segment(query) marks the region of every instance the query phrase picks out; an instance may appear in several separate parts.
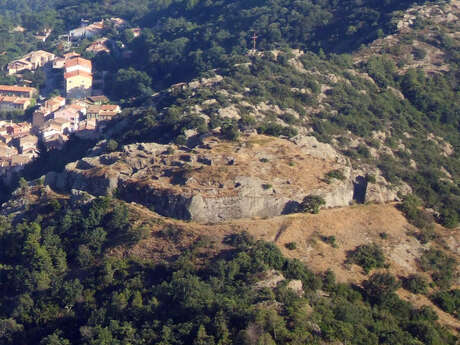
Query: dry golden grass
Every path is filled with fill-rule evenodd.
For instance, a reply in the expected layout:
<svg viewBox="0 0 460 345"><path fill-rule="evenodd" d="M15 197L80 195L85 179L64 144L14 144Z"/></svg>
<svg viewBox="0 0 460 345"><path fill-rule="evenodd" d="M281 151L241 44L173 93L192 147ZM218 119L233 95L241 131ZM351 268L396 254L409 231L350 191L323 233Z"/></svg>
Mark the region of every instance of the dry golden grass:
<svg viewBox="0 0 460 345"><path fill-rule="evenodd" d="M214 225L205 225L184 222L162 217L137 204L131 204L130 208L133 221L139 223L148 220L151 224L152 236L131 248L118 248L111 254L122 256L135 256L139 258L159 260L169 260L174 258L200 238L205 237L213 245L202 251L207 256L213 256L228 248L222 242L226 235L246 231L256 238L276 243L286 257L296 258L306 263L309 268L316 272L323 272L330 268L335 272L337 281L358 284L369 278L359 266L345 264L347 251L352 250L362 244L376 243L382 247L389 266L388 271L397 277L405 277L413 273L423 274L418 265L418 261L424 250L435 243L423 246L408 232L415 230L393 204L381 205L356 205L351 207L323 210L318 215L306 214L296 214L265 219L242 219ZM429 305L437 311L441 322L453 329L460 328L460 322L450 315L441 311L426 297L412 294L400 288L398 292L403 299L413 302L417 306ZM442 242L450 241L450 247L455 248L460 242L459 231L446 230L439 226L437 230ZM158 235L161 231L169 226L182 233L175 241ZM321 239L328 236L335 236L337 249ZM290 242L296 242L297 246L296 250L288 250L284 245ZM449 253L460 260L459 255L453 250ZM386 233L386 240L381 237L381 233Z"/></svg>

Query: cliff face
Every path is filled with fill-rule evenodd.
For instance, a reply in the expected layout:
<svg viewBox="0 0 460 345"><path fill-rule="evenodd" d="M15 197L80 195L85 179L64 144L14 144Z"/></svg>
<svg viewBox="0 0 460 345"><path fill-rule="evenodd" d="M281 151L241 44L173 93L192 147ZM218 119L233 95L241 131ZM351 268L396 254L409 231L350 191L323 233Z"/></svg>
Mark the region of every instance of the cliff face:
<svg viewBox="0 0 460 345"><path fill-rule="evenodd" d="M165 216L206 223L213 223L237 218L268 217L294 212L299 202L308 194L321 195L326 201L326 207L350 206L356 196L356 172L352 171L347 159L336 152L330 145L319 143L312 137L295 138L291 141L256 135L243 137L238 143L218 140L214 137L205 138L202 144L192 149L181 147L153 144L134 144L125 146L122 152L107 153L85 158L67 165L64 172L47 174L45 183L60 191L81 190L97 196L116 194L121 199L142 204ZM340 170L344 176L344 180L326 179L326 174L333 170ZM379 201L389 201L379 196Z"/></svg>
<svg viewBox="0 0 460 345"><path fill-rule="evenodd" d="M270 217L290 212L290 205L295 206L303 197L304 193L292 194L290 198L273 190L264 190L263 184L259 179L242 176L237 179L236 184L240 184L237 191L228 195L214 196L197 191L181 190L169 190L152 186L142 186L132 183L124 183L120 188L120 195L124 200L137 202L145 205L163 215L171 217L205 223L214 223L222 221L241 218L262 217Z"/></svg>

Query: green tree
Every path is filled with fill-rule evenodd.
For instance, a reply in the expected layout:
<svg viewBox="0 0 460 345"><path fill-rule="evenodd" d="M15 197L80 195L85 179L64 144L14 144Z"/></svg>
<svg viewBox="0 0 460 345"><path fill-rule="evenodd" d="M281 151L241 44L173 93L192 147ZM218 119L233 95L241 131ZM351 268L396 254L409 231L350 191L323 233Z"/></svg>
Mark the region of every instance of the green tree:
<svg viewBox="0 0 460 345"><path fill-rule="evenodd" d="M347 253L347 261L351 263L357 264L363 268L366 274L370 272L374 268L380 268L384 267L385 263L385 257L381 247L376 244L372 244L368 245L367 244L359 246L354 250Z"/></svg>
<svg viewBox="0 0 460 345"><path fill-rule="evenodd" d="M400 283L395 277L388 273L375 273L367 280L363 282L363 286L366 292L371 299L376 302L380 304L385 302L394 296L395 291L400 287Z"/></svg>
<svg viewBox="0 0 460 345"><path fill-rule="evenodd" d="M0 319L0 339L7 340L5 341L10 341L13 339L13 335L17 332L19 332L23 330L23 326L22 325L17 323L15 319L10 318L8 319Z"/></svg>
<svg viewBox="0 0 460 345"><path fill-rule="evenodd" d="M40 341L40 345L70 345L70 341L68 339L61 337L62 333L61 331L57 331L52 334L44 338Z"/></svg>
<svg viewBox="0 0 460 345"><path fill-rule="evenodd" d="M303 201L300 203L299 207L299 211L304 212L306 212L314 214L318 214L321 207L321 206L325 205L325 201L321 196L313 195L309 195L305 197L304 197Z"/></svg>
<svg viewBox="0 0 460 345"><path fill-rule="evenodd" d="M238 139L240 135L239 130L237 125L233 123L227 123L222 125L221 130L222 135L228 140L234 141L238 140Z"/></svg>
<svg viewBox="0 0 460 345"><path fill-rule="evenodd" d="M422 294L427 292L428 285L426 279L419 275L410 275L410 276L405 279L404 278L403 285L404 289L416 294Z"/></svg>
<svg viewBox="0 0 460 345"><path fill-rule="evenodd" d="M229 345L232 343L230 335L230 332L227 325L227 321L223 312L219 311L216 315L214 319L214 326L216 330L217 345Z"/></svg>
<svg viewBox="0 0 460 345"><path fill-rule="evenodd" d="M206 331L205 327L201 324L198 329L197 334L193 342L193 345L213 345L215 344L214 337L207 334Z"/></svg>
<svg viewBox="0 0 460 345"><path fill-rule="evenodd" d="M26 194L29 190L29 186L27 181L22 177L19 180L19 186L22 194Z"/></svg>
<svg viewBox="0 0 460 345"><path fill-rule="evenodd" d="M113 152L117 150L119 145L117 141L112 139L109 139L106 144L106 148L107 152Z"/></svg>
<svg viewBox="0 0 460 345"><path fill-rule="evenodd" d="M148 74L144 72L135 70L135 69L131 67L127 69L120 69L115 76L115 78L112 91L115 97L122 99L128 99L132 97L147 96L152 94L151 85L152 81Z"/></svg>

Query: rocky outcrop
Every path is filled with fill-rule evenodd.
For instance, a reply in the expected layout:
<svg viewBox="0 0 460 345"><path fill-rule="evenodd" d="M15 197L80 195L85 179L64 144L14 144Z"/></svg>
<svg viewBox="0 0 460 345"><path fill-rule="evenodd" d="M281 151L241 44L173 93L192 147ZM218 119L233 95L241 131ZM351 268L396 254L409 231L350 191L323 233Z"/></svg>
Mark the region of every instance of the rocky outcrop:
<svg viewBox="0 0 460 345"><path fill-rule="evenodd" d="M337 207L350 205L356 197L356 175L349 165L348 160L327 144L319 143L314 137L296 137L292 141L257 135L250 135L237 142L221 141L212 136L203 139L202 144L192 149L182 147L145 143L124 146L123 151L89 156L69 164L62 173L50 173L46 175L45 183L60 191L72 191L75 196L81 191L97 196L114 195L126 201L140 203L165 216L205 223L214 223L238 218L271 217L296 211L296 207L306 195L319 195L324 198L327 207ZM372 191L369 200L392 198L393 194L386 192L380 186L379 193ZM325 174L332 170L341 170L344 176L344 180L326 179Z"/></svg>
<svg viewBox="0 0 460 345"><path fill-rule="evenodd" d="M49 172L45 178L45 184L49 185L59 191L79 190L84 191L96 196L101 196L110 195L117 189L120 176L120 172L109 169L104 169L98 166L93 166L90 168L82 167L83 164L88 163L82 159L81 161L71 163L67 165L65 171L61 173Z"/></svg>
<svg viewBox="0 0 460 345"><path fill-rule="evenodd" d="M199 194L192 197L189 208L191 219L200 222L217 222L231 219L257 217L271 217L282 213L290 199L286 197L277 197L273 195L268 195L264 196L255 194L255 195L215 198L204 198Z"/></svg>
<svg viewBox="0 0 460 345"><path fill-rule="evenodd" d="M310 194L321 196L325 201L325 208L341 207L351 205L354 199L354 186L352 180L347 179L343 181L337 181L333 184L333 188L323 191L322 190L314 191Z"/></svg>
<svg viewBox="0 0 460 345"><path fill-rule="evenodd" d="M287 288L290 289L299 296L302 296L304 293L302 280L292 280L287 284Z"/></svg>
<svg viewBox="0 0 460 345"><path fill-rule="evenodd" d="M71 198L70 200L73 206L76 207L90 203L91 201L95 199L95 197L85 191L73 189L71 191Z"/></svg>
<svg viewBox="0 0 460 345"><path fill-rule="evenodd" d="M329 144L319 142L314 136L307 136L299 135L289 139L297 145L298 145L301 151L306 154L318 158L334 161L341 164L349 165L348 161L344 156L339 153Z"/></svg>
<svg viewBox="0 0 460 345"><path fill-rule="evenodd" d="M254 284L254 289L258 290L266 288L272 289L276 288L279 283L285 281L286 279L282 273L276 270L272 269L271 269L262 273L260 277L256 277L260 279Z"/></svg>
<svg viewBox="0 0 460 345"><path fill-rule="evenodd" d="M190 205L193 197L187 193L181 193L173 189L169 189L124 181L120 183L119 197L126 201L139 203L144 205L164 216L187 220L192 220L193 218L189 210Z"/></svg>
<svg viewBox="0 0 460 345"><path fill-rule="evenodd" d="M374 203L384 203L390 201L400 201L402 196L409 194L413 191L407 183L402 183L397 186L393 186L387 185L386 181L383 183L368 183L366 193L365 202Z"/></svg>
<svg viewBox="0 0 460 345"><path fill-rule="evenodd" d="M142 143L125 146L123 152L119 152L108 154L93 155L90 157L85 157L78 161L67 164L63 173L49 172L45 177L45 184L51 186L59 191L81 190L96 196L104 196L113 194L117 189L121 181L123 181L135 175L137 171L144 169L152 164L152 158L169 147L153 143Z"/></svg>
<svg viewBox="0 0 460 345"><path fill-rule="evenodd" d="M259 279L254 285L254 290L269 289L275 289L278 285L287 280L282 273L273 269L271 269L264 272L258 277L255 279ZM301 280L290 280L286 285L287 288L292 290L295 293L300 296L304 295L303 285Z"/></svg>

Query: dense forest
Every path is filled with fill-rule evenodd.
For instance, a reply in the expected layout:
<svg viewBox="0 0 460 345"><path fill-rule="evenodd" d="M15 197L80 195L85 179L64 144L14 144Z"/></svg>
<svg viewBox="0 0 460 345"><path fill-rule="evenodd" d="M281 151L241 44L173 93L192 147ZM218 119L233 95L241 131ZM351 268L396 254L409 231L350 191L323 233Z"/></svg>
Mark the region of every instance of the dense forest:
<svg viewBox="0 0 460 345"><path fill-rule="evenodd" d="M263 49L285 47L342 52L351 50L380 36L393 31L392 14L395 10L402 10L417 2L413 1L367 1L359 4L354 1L309 1L297 2L285 1L253 2L231 1L168 1L136 0L134 5L131 1L1 1L0 12L3 16L4 35L15 25L22 25L29 32L38 32L46 28L53 28L56 36L80 25L81 18L91 21L112 16L120 16L146 29L142 38L134 43L135 57L133 64L148 71L153 80L161 86L168 82L181 81L185 78L192 78L200 72L227 64L234 55L243 54L250 45L248 41L251 34L256 32L259 37L258 46ZM0 47L1 51L8 50L19 55L21 51L27 51L27 47L21 45L24 33L17 33L15 39L8 38ZM225 19L221 13L226 13Z"/></svg>
<svg viewBox="0 0 460 345"><path fill-rule="evenodd" d="M171 262L157 263L108 255L111 248L121 244L129 246L150 235L145 228L131 226L128 208L114 199L99 198L86 204L74 205L65 200L47 199L46 192L39 205L29 209L21 220L13 223L2 217L0 237L0 287L2 294L0 309L0 338L3 344L164 344L316 344L338 340L355 344L425 344L442 345L455 344L455 337L437 323L437 315L428 307L416 309L393 293L402 283L388 273L372 273L362 287L336 283L333 272L315 275L302 262L284 258L276 245L252 239L246 232L225 238L227 250L216 256L205 254L214 245L204 236ZM257 285L266 272L278 271L287 279L274 289ZM175 242L181 235L180 230L165 225L164 229L154 234ZM292 280L301 280L302 290L293 290L287 283ZM456 298L439 296L441 303L458 303L458 293ZM370 256L365 251L357 252L354 261ZM413 289L424 285L411 280ZM30 193L29 187L23 187L21 193Z"/></svg>

